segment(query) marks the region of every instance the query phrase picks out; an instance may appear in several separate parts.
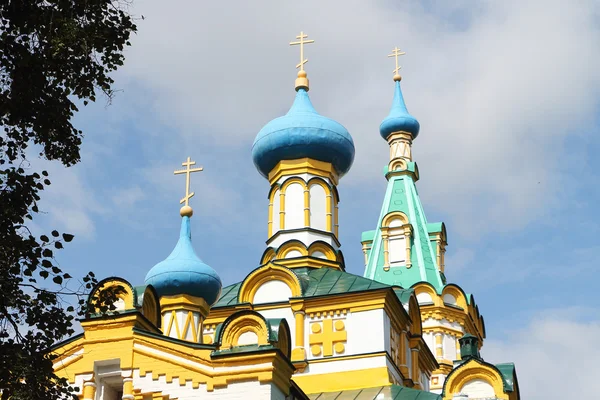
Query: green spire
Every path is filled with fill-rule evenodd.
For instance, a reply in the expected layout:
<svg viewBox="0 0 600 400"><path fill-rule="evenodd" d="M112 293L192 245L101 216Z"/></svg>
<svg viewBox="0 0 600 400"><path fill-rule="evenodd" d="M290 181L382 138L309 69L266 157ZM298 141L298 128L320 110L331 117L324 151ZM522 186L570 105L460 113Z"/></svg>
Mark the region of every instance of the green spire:
<svg viewBox="0 0 600 400"><path fill-rule="evenodd" d="M428 224L425 215L415 184L415 180L418 175L415 162L406 162L406 169L395 171L386 172L388 183L384 200L376 229L372 238L372 243L368 243L370 234L363 234L363 243L368 249L365 277L384 283L408 288L419 282L430 282L440 294L445 283L436 260L437 256L435 247L429 237L435 232L430 232L427 227L434 229L441 224ZM406 246L406 241L409 241L410 259L394 263L396 259L402 259L402 245ZM392 224L395 228L389 228L389 219L398 220L395 216L404 220ZM387 246L387 265L385 252Z"/></svg>

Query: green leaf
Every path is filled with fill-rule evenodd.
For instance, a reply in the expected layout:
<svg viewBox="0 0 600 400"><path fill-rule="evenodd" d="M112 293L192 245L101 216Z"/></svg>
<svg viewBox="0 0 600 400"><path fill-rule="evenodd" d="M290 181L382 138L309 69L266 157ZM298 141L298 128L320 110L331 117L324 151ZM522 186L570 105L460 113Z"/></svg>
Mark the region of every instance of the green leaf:
<svg viewBox="0 0 600 400"><path fill-rule="evenodd" d="M54 229L51 233L53 237L57 237L59 236L59 232L55 230Z"/></svg>
<svg viewBox="0 0 600 400"><path fill-rule="evenodd" d="M57 284L61 284L63 281L62 277L58 276L54 276L56 277L53 277L53 281Z"/></svg>
<svg viewBox="0 0 600 400"><path fill-rule="evenodd" d="M65 233L62 234L64 235L62 235L65 242L71 242L73 240L74 236L74 235L69 234Z"/></svg>
<svg viewBox="0 0 600 400"><path fill-rule="evenodd" d="M49 243L49 239L48 236L44 235L42 235L41 237L40 235L40 240L47 243L48 241Z"/></svg>
<svg viewBox="0 0 600 400"><path fill-rule="evenodd" d="M62 249L63 247L62 243L60 242L55 242L54 244L57 249Z"/></svg>

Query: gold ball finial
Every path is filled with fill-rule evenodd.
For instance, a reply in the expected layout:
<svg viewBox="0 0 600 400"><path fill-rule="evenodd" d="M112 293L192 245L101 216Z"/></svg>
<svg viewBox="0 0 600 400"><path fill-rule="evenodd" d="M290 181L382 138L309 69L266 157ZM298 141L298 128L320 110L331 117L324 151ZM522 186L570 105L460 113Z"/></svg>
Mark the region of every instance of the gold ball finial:
<svg viewBox="0 0 600 400"><path fill-rule="evenodd" d="M402 77L400 76L402 75L396 74L393 76L393 80L397 82L401 81Z"/></svg>
<svg viewBox="0 0 600 400"><path fill-rule="evenodd" d="M298 71L297 76L299 78L306 78L307 76L307 75L306 71L302 70L300 71Z"/></svg>
<svg viewBox="0 0 600 400"><path fill-rule="evenodd" d="M192 217L193 213L193 208L188 205L183 205L185 206L181 207L180 212L181 217Z"/></svg>

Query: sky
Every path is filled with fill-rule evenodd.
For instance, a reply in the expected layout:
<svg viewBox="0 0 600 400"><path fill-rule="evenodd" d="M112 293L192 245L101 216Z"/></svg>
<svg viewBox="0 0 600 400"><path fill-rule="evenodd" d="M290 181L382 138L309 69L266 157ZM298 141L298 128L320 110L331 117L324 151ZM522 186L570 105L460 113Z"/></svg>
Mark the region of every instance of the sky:
<svg viewBox="0 0 600 400"><path fill-rule="evenodd" d="M39 204L44 213L36 222L39 229L57 229L77 236L57 257L61 267L78 277L93 269L98 277L118 275L140 285L150 267L167 257L177 240L180 221L178 212L185 188L184 177L172 175L188 155L205 169L192 177L193 237L197 254L219 273L225 285L240 281L259 264L267 236L268 182L255 171L250 154L252 142L264 123L285 113L293 101L298 49L287 46L302 29L316 42L306 48L311 100L318 112L342 123L353 136L357 154L352 169L340 182L340 238L348 272L363 275L364 267L359 234L376 227L386 182L381 172L389 157L388 145L379 137L378 126L388 112L393 95L393 59L386 57L396 45L407 53L400 59L403 91L409 111L420 121L421 131L413 146L413 157L420 169L419 191L429 222L444 221L448 229L447 278L474 295L488 329L482 355L490 362L515 362L523 399L560 398L551 382L568 384L569 398L592 398L600 353L593 344L600 335L600 312L594 294L600 227L596 205L600 199L598 183L600 110L600 2L590 0L418 1L305 1L219 2L135 0L130 11L137 17L138 31L126 53L126 65L114 75L119 92L110 106L102 99L78 113L75 124L85 132L81 163L71 169L35 160L50 171L53 183Z"/></svg>

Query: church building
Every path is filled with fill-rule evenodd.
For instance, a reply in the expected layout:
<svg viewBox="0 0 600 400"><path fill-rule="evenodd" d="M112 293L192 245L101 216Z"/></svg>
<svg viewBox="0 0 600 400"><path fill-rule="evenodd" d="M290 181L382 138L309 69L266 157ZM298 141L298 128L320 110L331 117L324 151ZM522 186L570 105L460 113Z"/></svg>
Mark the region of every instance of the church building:
<svg viewBox="0 0 600 400"><path fill-rule="evenodd" d="M293 103L286 114L267 123L257 134L250 153L257 170L266 180L265 193L269 199L266 244L260 260L247 260L247 276L240 282L223 286L218 267L207 266L198 256L192 243L191 173L200 170L189 157L177 173L186 176L186 196L182 199L180 236L172 252L133 284L119 277L107 277L90 292L91 301L107 288L119 289L114 313L90 313L81 321L82 333L54 346L56 375L69 379L81 400L269 399L276 400L314 399L413 400L521 399L514 363L490 364L479 355L486 336L484 320L472 295L445 277L446 228L443 222L428 222L415 185L421 176L410 150L421 129L418 120L408 113L402 93L397 56L404 54L396 47L391 55L396 61L391 109L379 127L380 136L390 145L389 160L381 155L387 187L385 193L374 194L383 204L378 218L360 238L365 264L363 277L348 273L339 239L338 182L352 167L356 147L350 134L342 124L319 114L310 102L304 45L314 42L301 32L297 38L301 53Z"/></svg>

